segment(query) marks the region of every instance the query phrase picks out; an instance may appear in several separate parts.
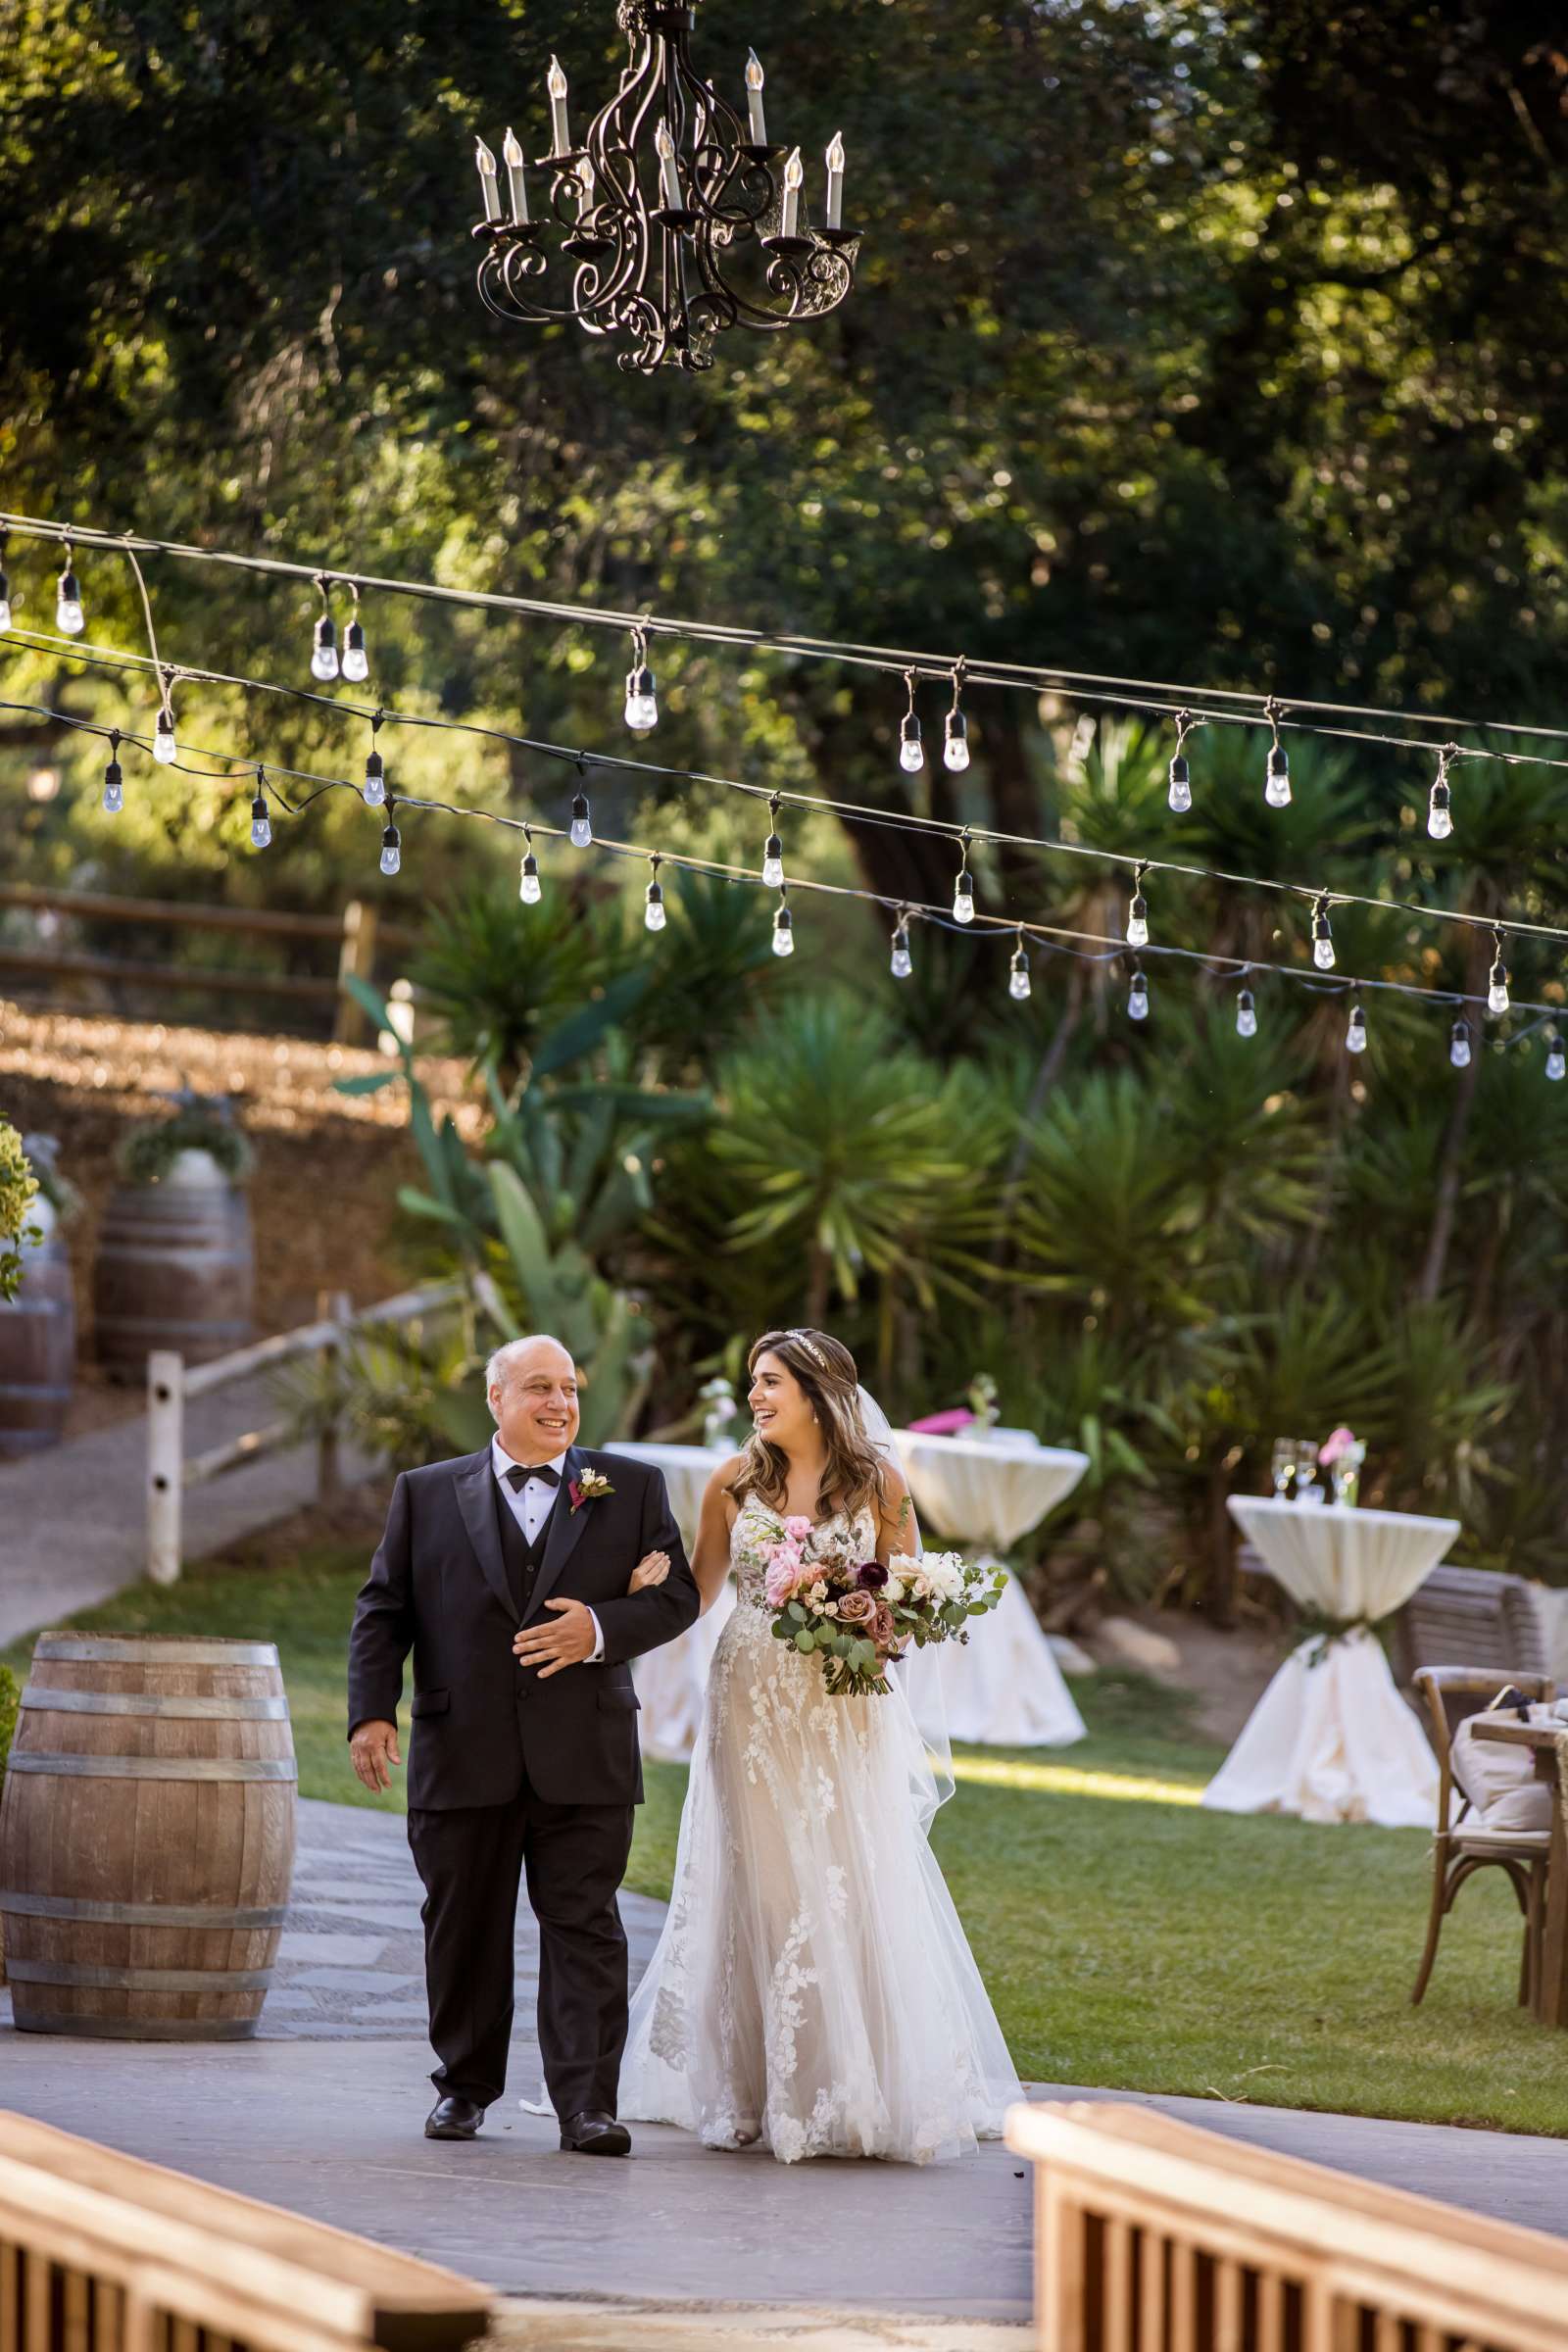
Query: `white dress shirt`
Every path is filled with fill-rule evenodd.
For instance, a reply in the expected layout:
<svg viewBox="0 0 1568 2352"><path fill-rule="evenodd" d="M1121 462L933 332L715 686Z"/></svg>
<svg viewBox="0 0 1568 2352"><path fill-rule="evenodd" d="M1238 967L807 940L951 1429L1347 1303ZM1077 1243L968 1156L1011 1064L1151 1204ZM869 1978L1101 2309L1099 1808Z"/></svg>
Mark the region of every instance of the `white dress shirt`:
<svg viewBox="0 0 1568 2352"><path fill-rule="evenodd" d="M492 1468L503 1499L530 1546L534 1544L563 1494L565 1450L542 1466L517 1465L495 1435L492 1439ZM531 1475L514 1489L507 1473L514 1467L542 1467L555 1469L559 1484ZM594 1646L585 1663L603 1662L604 1647L603 1635L596 1613L588 1610L594 1629Z"/></svg>

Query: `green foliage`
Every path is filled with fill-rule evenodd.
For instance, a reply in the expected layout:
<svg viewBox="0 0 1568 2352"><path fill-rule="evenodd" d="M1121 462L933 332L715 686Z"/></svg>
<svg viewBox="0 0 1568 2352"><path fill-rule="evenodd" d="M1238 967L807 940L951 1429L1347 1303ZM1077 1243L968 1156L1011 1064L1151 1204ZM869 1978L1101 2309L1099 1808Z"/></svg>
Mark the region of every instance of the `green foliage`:
<svg viewBox="0 0 1568 2352"><path fill-rule="evenodd" d="M14 1298L21 1280L24 1261L18 1244L37 1230L26 1222L29 1207L37 1194L39 1184L23 1150L22 1139L15 1127L0 1114L0 1302Z"/></svg>
<svg viewBox="0 0 1568 2352"><path fill-rule="evenodd" d="M8 1757L15 1737L20 1707L20 1687L16 1676L9 1666L0 1661L0 1791L3 1791Z"/></svg>
<svg viewBox="0 0 1568 2352"><path fill-rule="evenodd" d="M167 1119L142 1124L127 1132L117 1152L117 1170L124 1182L145 1187L163 1181L181 1152L195 1150L211 1155L232 1184L244 1183L254 1166L254 1153L248 1140L226 1112L199 1101L191 1101Z"/></svg>

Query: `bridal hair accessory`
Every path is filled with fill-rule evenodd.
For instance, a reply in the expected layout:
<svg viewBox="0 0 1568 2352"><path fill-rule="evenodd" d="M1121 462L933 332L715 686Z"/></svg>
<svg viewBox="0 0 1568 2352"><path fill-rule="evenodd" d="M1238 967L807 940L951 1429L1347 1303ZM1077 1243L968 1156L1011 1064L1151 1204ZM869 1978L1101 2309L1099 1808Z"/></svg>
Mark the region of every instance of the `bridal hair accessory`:
<svg viewBox="0 0 1568 2352"><path fill-rule="evenodd" d="M790 1329L785 1336L801 1345L815 1363L824 1370L828 1369L826 1356L806 1332L798 1329Z"/></svg>

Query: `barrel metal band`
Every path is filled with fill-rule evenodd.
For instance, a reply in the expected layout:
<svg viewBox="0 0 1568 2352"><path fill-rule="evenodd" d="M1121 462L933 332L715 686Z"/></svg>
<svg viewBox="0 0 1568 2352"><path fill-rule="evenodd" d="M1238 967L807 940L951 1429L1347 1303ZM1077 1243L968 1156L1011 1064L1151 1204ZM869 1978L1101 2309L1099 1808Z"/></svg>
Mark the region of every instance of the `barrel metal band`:
<svg viewBox="0 0 1568 2352"><path fill-rule="evenodd" d="M54 1754L13 1750L8 1762L8 1774L39 1774L67 1777L225 1782L296 1782L298 1765L293 1757L270 1759L188 1758L170 1756L125 1756L66 1753Z"/></svg>
<svg viewBox="0 0 1568 2352"><path fill-rule="evenodd" d="M26 2005L20 1992L15 2003L15 2023L19 2031L96 2039L120 2039L147 2042L231 2041L255 2037L257 2019L183 2020L106 2018L46 2008L39 2000Z"/></svg>
<svg viewBox="0 0 1568 2352"><path fill-rule="evenodd" d="M250 1992L267 1990L272 1982L272 1969L232 1971L220 1969L169 1969L92 1966L7 1958L8 1976L13 1984L39 1984L91 1989L208 1993L215 1991Z"/></svg>
<svg viewBox="0 0 1568 2352"><path fill-rule="evenodd" d="M108 1636L77 1636L55 1632L40 1634L33 1650L34 1659L131 1663L223 1665L278 1667L278 1653L274 1643L233 1640L162 1640Z"/></svg>
<svg viewBox="0 0 1568 2352"><path fill-rule="evenodd" d="M284 1696L255 1697L225 1697L119 1692L46 1688L29 1683L24 1688L19 1704L23 1707L57 1712L164 1718L173 1720L287 1721L288 1702Z"/></svg>
<svg viewBox="0 0 1568 2352"><path fill-rule="evenodd" d="M118 1902L0 1889L0 1915L74 1920L114 1925L224 1932L261 1931L282 1926L286 1917L286 1906L235 1907Z"/></svg>

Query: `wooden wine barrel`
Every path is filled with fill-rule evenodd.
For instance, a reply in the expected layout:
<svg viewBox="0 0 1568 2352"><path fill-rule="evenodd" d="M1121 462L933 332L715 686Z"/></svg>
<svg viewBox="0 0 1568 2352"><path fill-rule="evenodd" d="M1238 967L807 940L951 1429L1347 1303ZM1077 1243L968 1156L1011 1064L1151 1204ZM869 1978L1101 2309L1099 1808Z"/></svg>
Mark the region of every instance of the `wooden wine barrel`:
<svg viewBox="0 0 1568 2352"><path fill-rule="evenodd" d="M0 1919L17 2027L24 2031L137 2040L229 2040L253 2035L271 1974L290 1885L295 1840L297 1770L277 1652L273 1643L206 1639L122 1637L44 1632L36 1642L0 1801Z"/></svg>
<svg viewBox="0 0 1568 2352"><path fill-rule="evenodd" d="M64 1240L56 1228L41 1244L23 1248L24 1271L16 1298L0 1302L0 1456L18 1456L52 1446L60 1441L74 1389L75 1357L75 1315L70 1256Z"/></svg>
<svg viewBox="0 0 1568 2352"><path fill-rule="evenodd" d="M151 1349L175 1349L190 1363L206 1361L247 1345L253 1335L254 1250L248 1202L204 1153L187 1152L157 1185L118 1185L107 1203L94 1265L94 1335L97 1356L115 1377L141 1380Z"/></svg>

